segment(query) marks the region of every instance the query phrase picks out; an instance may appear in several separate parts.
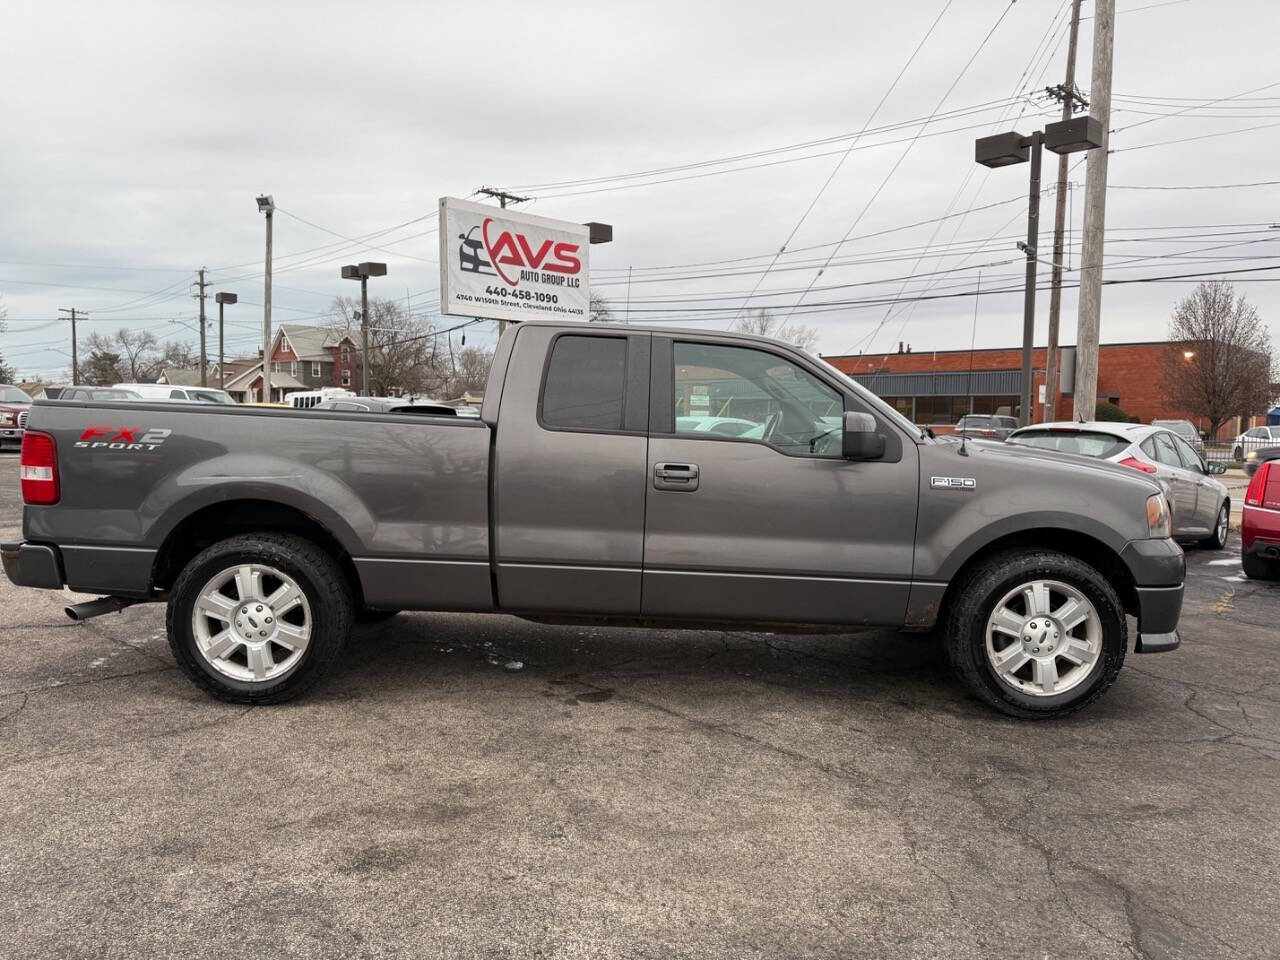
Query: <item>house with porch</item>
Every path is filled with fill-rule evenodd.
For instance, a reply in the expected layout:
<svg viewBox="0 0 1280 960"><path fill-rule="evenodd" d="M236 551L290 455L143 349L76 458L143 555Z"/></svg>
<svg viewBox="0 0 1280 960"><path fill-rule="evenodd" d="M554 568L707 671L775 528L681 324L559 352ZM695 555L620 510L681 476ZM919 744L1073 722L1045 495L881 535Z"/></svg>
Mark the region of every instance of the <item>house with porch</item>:
<svg viewBox="0 0 1280 960"><path fill-rule="evenodd" d="M281 402L292 392L318 390L326 387L341 387L354 390L359 380L359 351L355 340L350 334L325 328L284 323L276 329L270 354L271 402ZM238 402L262 402L262 362L258 360L241 370L233 377L228 373L225 388Z"/></svg>

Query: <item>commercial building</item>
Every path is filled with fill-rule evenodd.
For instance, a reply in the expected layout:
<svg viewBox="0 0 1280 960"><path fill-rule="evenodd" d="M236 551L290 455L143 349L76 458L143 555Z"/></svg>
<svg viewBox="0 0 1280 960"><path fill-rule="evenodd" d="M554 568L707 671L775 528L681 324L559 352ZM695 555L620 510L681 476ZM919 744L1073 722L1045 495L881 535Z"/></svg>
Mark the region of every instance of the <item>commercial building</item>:
<svg viewBox="0 0 1280 960"><path fill-rule="evenodd" d="M889 402L916 424L947 427L967 413L1019 414L1022 381L1020 348L934 351L914 351L902 344L895 353L823 357L830 363ZM1183 354L1182 345L1161 341L1100 345L1097 402L1113 402L1127 414L1149 424L1153 419L1188 419L1196 422L1198 418L1172 407L1165 398L1166 360ZM1076 364L1075 346L1060 347L1059 388L1055 419L1072 419ZM1033 352L1033 423L1044 420L1046 348L1038 346ZM1244 426L1265 422L1263 411L1258 418L1240 418ZM1237 432L1235 421L1222 430Z"/></svg>

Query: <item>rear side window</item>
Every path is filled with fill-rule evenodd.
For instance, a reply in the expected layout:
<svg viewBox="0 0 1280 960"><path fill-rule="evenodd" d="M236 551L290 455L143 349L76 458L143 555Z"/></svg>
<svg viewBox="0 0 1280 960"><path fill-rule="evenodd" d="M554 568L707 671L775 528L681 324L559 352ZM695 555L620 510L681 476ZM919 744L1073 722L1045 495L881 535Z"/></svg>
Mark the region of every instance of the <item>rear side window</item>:
<svg viewBox="0 0 1280 960"><path fill-rule="evenodd" d="M613 431L622 430L623 420L627 344L625 338L566 335L556 339L549 362L540 407L542 424L552 428Z"/></svg>
<svg viewBox="0 0 1280 960"><path fill-rule="evenodd" d="M1058 431L1040 430L1023 432L1011 436L1008 442L1023 445L1104 459L1115 455L1128 446L1128 441L1108 434L1091 431Z"/></svg>

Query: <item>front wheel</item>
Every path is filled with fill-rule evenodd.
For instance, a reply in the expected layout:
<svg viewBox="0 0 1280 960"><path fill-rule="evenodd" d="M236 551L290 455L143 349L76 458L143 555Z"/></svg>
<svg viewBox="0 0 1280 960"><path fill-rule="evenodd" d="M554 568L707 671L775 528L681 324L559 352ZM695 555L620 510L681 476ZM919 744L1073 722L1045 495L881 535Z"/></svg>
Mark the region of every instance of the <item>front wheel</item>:
<svg viewBox="0 0 1280 960"><path fill-rule="evenodd" d="M350 633L353 615L352 590L337 561L314 544L293 535L258 533L232 537L203 550L182 570L170 594L166 619L169 642L177 662L191 680L214 697L229 702L262 704L289 701L314 685L332 665Z"/></svg>
<svg viewBox="0 0 1280 960"><path fill-rule="evenodd" d="M1229 535L1229 528L1230 506L1229 501L1224 500L1215 521L1214 531L1211 536L1201 541L1200 545L1205 548L1219 550L1224 549L1227 543Z"/></svg>
<svg viewBox="0 0 1280 960"><path fill-rule="evenodd" d="M1075 557L1048 550L1024 548L997 554L980 562L957 583L947 622L947 650L954 669L971 694L1008 715L1026 719L1044 719L1073 713L1099 698L1113 683L1123 663L1127 646L1127 626L1124 611L1116 592L1099 571Z"/></svg>
<svg viewBox="0 0 1280 960"><path fill-rule="evenodd" d="M1242 447L1236 447L1233 451L1232 458L1236 461L1241 461L1244 459Z"/></svg>

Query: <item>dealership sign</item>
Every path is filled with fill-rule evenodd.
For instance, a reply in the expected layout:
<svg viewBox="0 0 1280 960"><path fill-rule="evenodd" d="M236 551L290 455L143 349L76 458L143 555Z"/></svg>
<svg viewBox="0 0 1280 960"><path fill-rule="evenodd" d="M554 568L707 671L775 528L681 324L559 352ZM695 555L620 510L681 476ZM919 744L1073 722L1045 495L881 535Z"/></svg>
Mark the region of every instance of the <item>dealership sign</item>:
<svg viewBox="0 0 1280 960"><path fill-rule="evenodd" d="M440 199L440 223L441 313L508 320L548 319L589 320L588 254L590 231L586 225L539 217L452 198Z"/></svg>

